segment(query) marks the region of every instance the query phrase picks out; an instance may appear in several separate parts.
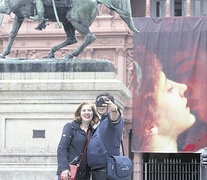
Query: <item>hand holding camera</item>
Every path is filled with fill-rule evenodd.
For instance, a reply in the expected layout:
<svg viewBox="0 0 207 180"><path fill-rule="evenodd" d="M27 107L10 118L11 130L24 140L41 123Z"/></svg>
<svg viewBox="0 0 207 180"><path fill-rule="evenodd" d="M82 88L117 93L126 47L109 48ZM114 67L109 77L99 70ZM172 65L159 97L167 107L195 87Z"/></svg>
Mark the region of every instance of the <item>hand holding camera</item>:
<svg viewBox="0 0 207 180"><path fill-rule="evenodd" d="M99 107L103 107L108 106L109 99L107 98L101 98L103 97L99 98L96 102L96 106Z"/></svg>
<svg viewBox="0 0 207 180"><path fill-rule="evenodd" d="M99 107L108 107L108 113L115 112L117 111L117 106L111 101L107 98L104 98L103 97L99 98L96 102L96 106Z"/></svg>

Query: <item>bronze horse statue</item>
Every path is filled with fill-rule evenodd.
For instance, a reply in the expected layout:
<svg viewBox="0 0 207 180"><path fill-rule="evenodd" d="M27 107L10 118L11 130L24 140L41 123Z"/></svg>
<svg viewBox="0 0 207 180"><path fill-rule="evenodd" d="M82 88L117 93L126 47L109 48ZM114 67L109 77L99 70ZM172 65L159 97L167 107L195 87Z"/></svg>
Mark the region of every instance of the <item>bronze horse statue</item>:
<svg viewBox="0 0 207 180"><path fill-rule="evenodd" d="M62 24L65 32L67 36L65 41L51 48L48 54L48 58L54 58L56 51L68 45L76 43L77 39L75 35L75 29L82 35L84 39L82 43L78 48L71 52L67 54L65 58L69 59L79 55L84 49L86 47L93 42L96 38L94 34L90 32L89 28L95 19L98 11L98 3L104 4L108 8L117 12L124 21L133 32L139 32L134 26L132 21L131 8L130 0L56 0L56 10L59 20ZM35 17L35 4L30 0L10 0L9 4L12 11L15 15L15 17L12 29L10 33L8 43L6 49L0 54L0 58L5 58L5 56L9 54L14 40L17 35L20 28L25 18ZM45 13L44 17L50 21L54 22L58 21L57 16L55 16L54 5L54 0L43 0L44 3ZM70 2L71 6L60 6L57 4L62 2ZM1 14L1 7L0 12Z"/></svg>

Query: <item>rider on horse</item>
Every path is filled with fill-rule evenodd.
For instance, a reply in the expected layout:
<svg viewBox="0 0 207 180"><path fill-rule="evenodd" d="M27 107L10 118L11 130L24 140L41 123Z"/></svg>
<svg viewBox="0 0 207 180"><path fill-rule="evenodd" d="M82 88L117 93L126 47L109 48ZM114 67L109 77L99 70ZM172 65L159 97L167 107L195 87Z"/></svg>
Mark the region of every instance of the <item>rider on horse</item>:
<svg viewBox="0 0 207 180"><path fill-rule="evenodd" d="M1 12L9 15L11 13L11 9L9 5L9 0L2 0L1 5L0 4L2 11Z"/></svg>
<svg viewBox="0 0 207 180"><path fill-rule="evenodd" d="M39 22L38 26L34 29L39 30L41 30L45 28L46 26L45 21L46 23L46 21L44 17L44 9L43 0L34 0L35 2L36 7L37 15Z"/></svg>
<svg viewBox="0 0 207 180"><path fill-rule="evenodd" d="M37 19L39 20L39 24L38 25L35 29L37 30L41 30L45 28L46 26L45 22L46 22L45 18L44 17L44 9L43 0L33 0L35 4L37 13ZM9 3L10 0L2 0L2 3L0 4L1 8L1 12L6 14L10 15L11 11L11 9Z"/></svg>

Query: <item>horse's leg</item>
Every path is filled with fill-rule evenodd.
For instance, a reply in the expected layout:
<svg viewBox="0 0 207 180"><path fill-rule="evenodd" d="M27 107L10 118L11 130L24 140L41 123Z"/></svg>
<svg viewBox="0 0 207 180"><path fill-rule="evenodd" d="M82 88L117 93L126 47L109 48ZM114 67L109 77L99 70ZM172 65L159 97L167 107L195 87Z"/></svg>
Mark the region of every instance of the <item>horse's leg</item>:
<svg viewBox="0 0 207 180"><path fill-rule="evenodd" d="M51 48L51 49L48 55L48 58L54 58L54 55L56 51L68 45L73 44L77 42L77 39L75 35L75 30L71 24L70 22L65 22L67 23L63 23L64 30L66 33L67 37L65 41Z"/></svg>
<svg viewBox="0 0 207 180"><path fill-rule="evenodd" d="M96 40L96 36L92 33L90 32L88 27L84 27L81 23L77 22L76 23L73 19L72 23L75 28L84 38L84 40L82 44L75 50L71 52L66 55L66 59L69 59L75 57L73 56L78 56L85 48L86 47L94 41Z"/></svg>
<svg viewBox="0 0 207 180"><path fill-rule="evenodd" d="M75 50L67 54L66 57L67 59L72 58L75 56L77 56L90 44L94 41L96 40L96 36L92 33L90 32L89 27L91 25L95 18L97 14L97 5L96 1L92 1L88 2L84 2L82 3L86 5L81 7L83 8L79 8L82 6L80 6L77 8L73 7L73 11L72 12L68 12L67 16L66 16L76 30L82 35L84 39L82 44ZM87 12L87 14L83 13L86 12ZM92 4L89 4L90 3Z"/></svg>
<svg viewBox="0 0 207 180"><path fill-rule="evenodd" d="M13 43L15 38L16 37L20 27L21 27L22 23L24 20L24 18L20 18L17 16L15 16L15 17L12 29L9 35L9 38L6 49L1 53L3 54L0 54L0 58L5 58L5 56L9 54Z"/></svg>

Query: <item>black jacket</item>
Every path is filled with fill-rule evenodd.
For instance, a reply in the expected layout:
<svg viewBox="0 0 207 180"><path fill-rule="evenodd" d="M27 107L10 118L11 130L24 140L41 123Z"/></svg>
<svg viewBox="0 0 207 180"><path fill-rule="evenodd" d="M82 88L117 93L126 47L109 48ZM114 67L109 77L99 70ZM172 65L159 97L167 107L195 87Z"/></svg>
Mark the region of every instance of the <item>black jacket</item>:
<svg viewBox="0 0 207 180"><path fill-rule="evenodd" d="M72 164L77 164L79 163L86 144L87 143L88 135L81 129L79 124L73 121L74 122L67 123L64 127L62 133L61 139L58 146L57 153L58 166L57 173L59 176L61 171L69 169L69 165L72 161ZM82 170L84 171L87 167L87 159L86 153L85 153L82 161L78 170L80 171ZM91 135L92 133L92 127L90 125L89 129ZM78 159L74 161L73 161L77 156L78 158Z"/></svg>

